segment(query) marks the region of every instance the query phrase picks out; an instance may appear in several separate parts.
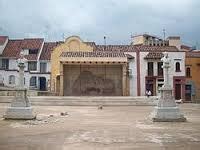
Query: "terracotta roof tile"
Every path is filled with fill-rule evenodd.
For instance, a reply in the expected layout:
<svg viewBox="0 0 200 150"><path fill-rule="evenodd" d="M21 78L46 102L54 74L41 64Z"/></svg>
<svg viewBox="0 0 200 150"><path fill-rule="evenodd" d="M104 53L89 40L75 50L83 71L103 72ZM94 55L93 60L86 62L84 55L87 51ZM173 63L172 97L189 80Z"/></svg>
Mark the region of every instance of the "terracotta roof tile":
<svg viewBox="0 0 200 150"><path fill-rule="evenodd" d="M46 42L46 44L45 42L40 56L40 60L50 60L51 58L51 52L56 46L60 44L60 42Z"/></svg>
<svg viewBox="0 0 200 150"><path fill-rule="evenodd" d="M97 45L95 50L98 51L104 51L125 52L132 52L139 51L143 52L154 51L162 51L162 52L166 51L171 52L169 51L173 52L180 51L174 46L153 46L137 45L138 46L132 45L106 45L108 46L102 45Z"/></svg>
<svg viewBox="0 0 200 150"><path fill-rule="evenodd" d="M193 50L195 51L186 52L186 57L189 58L200 58L200 51L197 51Z"/></svg>
<svg viewBox="0 0 200 150"><path fill-rule="evenodd" d="M37 39L27 39L13 40L9 40L8 43L5 48L2 54L2 57L11 57L18 58L21 50L25 49L29 49L36 50L38 51L42 46L44 39L40 39L36 38ZM37 55L39 54L30 54L25 57L29 60L37 60Z"/></svg>
<svg viewBox="0 0 200 150"><path fill-rule="evenodd" d="M6 41L8 38L8 36L0 36L0 45L3 45Z"/></svg>
<svg viewBox="0 0 200 150"><path fill-rule="evenodd" d="M27 55L24 57L28 60L37 60L37 54L30 54L28 55Z"/></svg>
<svg viewBox="0 0 200 150"><path fill-rule="evenodd" d="M19 54L21 50L21 44L22 40L9 40L2 54L2 57L17 57Z"/></svg>
<svg viewBox="0 0 200 150"><path fill-rule="evenodd" d="M40 38L36 38L34 39L24 39L21 45L21 48L24 49L40 49L42 46L44 39Z"/></svg>
<svg viewBox="0 0 200 150"><path fill-rule="evenodd" d="M108 52L97 52L93 51L95 52L62 52L61 57L127 57L124 53Z"/></svg>
<svg viewBox="0 0 200 150"><path fill-rule="evenodd" d="M145 59L160 59L165 55L161 52L150 52L146 55Z"/></svg>
<svg viewBox="0 0 200 150"><path fill-rule="evenodd" d="M192 48L186 45L181 45L181 49L184 49L190 51L191 49Z"/></svg>

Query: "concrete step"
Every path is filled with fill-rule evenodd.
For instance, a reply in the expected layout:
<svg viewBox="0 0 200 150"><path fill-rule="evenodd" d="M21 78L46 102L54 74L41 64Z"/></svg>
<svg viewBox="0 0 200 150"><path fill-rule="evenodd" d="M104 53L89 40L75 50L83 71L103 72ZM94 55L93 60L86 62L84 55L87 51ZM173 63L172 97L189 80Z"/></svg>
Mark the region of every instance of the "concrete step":
<svg viewBox="0 0 200 150"><path fill-rule="evenodd" d="M68 97L50 96L39 96L35 97L29 97L29 101L30 100L32 105L51 106L96 106L100 105L109 106L125 106L136 105L140 106L149 105L156 105L157 101L157 97L149 97L151 98L143 97L133 97L129 96L125 97L120 96L112 97L89 97L85 96L81 97L70 96ZM7 103L11 102L14 97L10 96L0 96L0 103Z"/></svg>

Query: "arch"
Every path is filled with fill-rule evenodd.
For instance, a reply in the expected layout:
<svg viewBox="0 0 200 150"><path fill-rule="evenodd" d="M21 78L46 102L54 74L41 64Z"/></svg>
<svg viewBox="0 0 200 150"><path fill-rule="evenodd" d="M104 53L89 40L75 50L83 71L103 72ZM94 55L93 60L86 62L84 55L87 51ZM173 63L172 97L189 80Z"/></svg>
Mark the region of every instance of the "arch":
<svg viewBox="0 0 200 150"><path fill-rule="evenodd" d="M181 71L180 68L180 62L176 62L175 67L176 72L180 72Z"/></svg>
<svg viewBox="0 0 200 150"><path fill-rule="evenodd" d="M36 87L37 83L37 81L35 80L37 80L36 76L32 76L30 79L30 86L32 87Z"/></svg>
<svg viewBox="0 0 200 150"><path fill-rule="evenodd" d="M14 75L10 75L9 78L9 84L13 85L14 83L15 85L15 76Z"/></svg>
<svg viewBox="0 0 200 150"><path fill-rule="evenodd" d="M46 77L39 77L40 84L39 85L41 91L46 91L47 87L46 89L47 84Z"/></svg>

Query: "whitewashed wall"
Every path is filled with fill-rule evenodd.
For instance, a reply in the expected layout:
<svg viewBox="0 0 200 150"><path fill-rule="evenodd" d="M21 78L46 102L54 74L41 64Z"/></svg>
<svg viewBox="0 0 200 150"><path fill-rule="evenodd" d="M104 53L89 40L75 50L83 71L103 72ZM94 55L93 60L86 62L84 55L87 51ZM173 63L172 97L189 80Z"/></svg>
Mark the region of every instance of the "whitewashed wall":
<svg viewBox="0 0 200 150"><path fill-rule="evenodd" d="M168 52L169 57L171 60L171 66L169 70L169 75L170 81L169 79L170 85L174 86L173 85L173 77L176 76L185 76L185 52ZM141 91L141 95L144 96L145 94L145 78L147 75L147 68L148 68L147 64L147 60L143 58L145 58L145 56L149 53L147 52L140 52L140 75ZM176 62L180 62L180 66L181 72L176 72L175 69L175 64ZM157 74L157 62L159 61L151 61L154 62L154 76L158 75Z"/></svg>
<svg viewBox="0 0 200 150"><path fill-rule="evenodd" d="M132 76L131 76L129 81L130 81L129 85L130 83L130 96L137 96L137 65L136 61L137 63L136 52L128 52L125 54L128 54L134 57L129 63L129 69L133 70L132 71Z"/></svg>
<svg viewBox="0 0 200 150"><path fill-rule="evenodd" d="M141 96L145 96L145 91L146 93L145 86L145 78L147 75L147 68L148 68L146 59L144 59L148 53L149 52L140 52L140 78L141 92Z"/></svg>

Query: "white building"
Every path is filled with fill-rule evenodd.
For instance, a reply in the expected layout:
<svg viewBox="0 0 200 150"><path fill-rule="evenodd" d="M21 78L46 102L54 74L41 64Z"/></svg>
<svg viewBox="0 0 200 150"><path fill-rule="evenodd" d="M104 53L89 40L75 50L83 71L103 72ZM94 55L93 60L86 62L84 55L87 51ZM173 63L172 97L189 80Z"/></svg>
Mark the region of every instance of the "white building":
<svg viewBox="0 0 200 150"><path fill-rule="evenodd" d="M130 95L133 96L143 96L146 94L146 90L150 90L153 96L154 95L159 95L159 89L163 84L164 83L163 74L162 63L160 59L162 58L164 52L168 52L169 56L171 60L171 67L169 71L170 77L170 82L174 89L174 95L176 99L184 99L185 91L185 52L183 51L178 50L175 46L146 46L140 45L142 46L132 46L134 47L131 51L125 52L128 54L133 56L134 58L133 60L129 60L129 70L131 70L130 81Z"/></svg>
<svg viewBox="0 0 200 150"><path fill-rule="evenodd" d="M46 43L45 44L44 39L38 38L30 39L9 40L8 37L4 36L0 36L0 84L9 87L15 87L18 83L18 69L16 61L18 58L21 51L23 51L27 60L25 71L25 77L24 82L25 86L29 89L42 90L44 91L49 89L50 71L51 66L50 61L50 54L52 49L56 46L55 42L50 43Z"/></svg>
<svg viewBox="0 0 200 150"><path fill-rule="evenodd" d="M163 84L163 72L161 58L164 52L168 52L169 56L171 60L170 77L170 82L173 87L174 91L174 95L176 99L184 99L185 95L185 51L180 50L177 45L179 38L172 38L175 44L171 44L174 46L169 46L165 45L161 46L140 45L96 45L93 41L91 46L93 47L95 52L114 52L123 53L127 54L128 66L126 75L128 80L126 84L129 85L127 89L127 95L136 96L145 96L146 90L150 90L153 95L159 95L159 89ZM21 51L24 51L26 57L28 61L26 65L25 72L25 85L28 89L45 90L49 90L49 83L51 72L51 65L50 61L51 57L51 52L60 42L45 43L43 39L36 38L34 39L29 39L11 40L6 37L0 36L0 83L6 86L13 87L17 85L18 79L18 69L16 61Z"/></svg>

